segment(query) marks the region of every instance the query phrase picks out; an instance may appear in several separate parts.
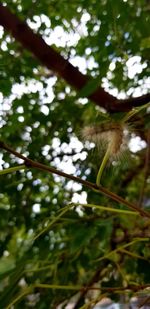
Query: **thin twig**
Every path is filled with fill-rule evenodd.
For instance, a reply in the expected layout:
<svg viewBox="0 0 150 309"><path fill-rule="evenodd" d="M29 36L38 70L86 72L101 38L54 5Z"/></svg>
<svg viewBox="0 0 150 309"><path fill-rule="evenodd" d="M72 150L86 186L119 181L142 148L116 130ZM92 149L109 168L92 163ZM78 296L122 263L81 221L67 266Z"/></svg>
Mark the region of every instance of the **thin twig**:
<svg viewBox="0 0 150 309"><path fill-rule="evenodd" d="M4 149L5 150L19 158L23 160L25 164L28 168L35 168L40 170L50 172L48 173L53 173L66 178L82 184L87 187L96 191L102 193L113 200L117 202L125 205L129 208L139 213L142 217L146 217L150 218L150 212L145 211L137 206L131 203L114 193L110 191L106 188L101 186L97 186L97 185L88 181L84 180L80 178L66 173L58 170L52 167L49 167L45 165L38 162L32 160L19 153L6 144L4 142L0 141L0 148Z"/></svg>

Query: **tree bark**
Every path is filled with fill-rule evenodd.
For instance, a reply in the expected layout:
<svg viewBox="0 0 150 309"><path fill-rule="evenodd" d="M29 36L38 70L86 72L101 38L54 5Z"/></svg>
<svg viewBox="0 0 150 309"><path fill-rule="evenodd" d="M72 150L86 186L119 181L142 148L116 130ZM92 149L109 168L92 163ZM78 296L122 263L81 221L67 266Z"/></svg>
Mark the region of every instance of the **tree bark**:
<svg viewBox="0 0 150 309"><path fill-rule="evenodd" d="M6 31L10 32L13 37L19 42L21 43L23 47L30 51L41 63L51 70L56 74L63 78L69 85L73 86L76 90L80 90L92 79L88 76L83 74L67 60L65 59L55 50L52 47L48 46L41 36L33 32L25 22L20 20L15 14L11 12L7 6L0 5L0 23ZM124 100L119 100L110 94L106 92L103 88L99 87L88 96L94 103L104 108L109 112L119 112L128 111L132 109L133 107L142 105L148 103L150 100L150 94L141 97Z"/></svg>

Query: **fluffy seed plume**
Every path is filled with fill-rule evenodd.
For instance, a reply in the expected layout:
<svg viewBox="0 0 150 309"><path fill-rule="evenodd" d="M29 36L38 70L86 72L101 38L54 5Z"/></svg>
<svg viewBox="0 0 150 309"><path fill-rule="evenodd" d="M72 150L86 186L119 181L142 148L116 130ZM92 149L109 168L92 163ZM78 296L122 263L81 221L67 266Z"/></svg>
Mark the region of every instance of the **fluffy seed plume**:
<svg viewBox="0 0 150 309"><path fill-rule="evenodd" d="M108 123L106 124L105 124L97 126L91 126L85 127L82 131L82 135L84 139L95 143L98 146L102 144L103 146L104 144L107 149L109 146L109 152L111 157L117 156L117 158L120 151L124 141L123 128L124 127L120 124L112 123Z"/></svg>

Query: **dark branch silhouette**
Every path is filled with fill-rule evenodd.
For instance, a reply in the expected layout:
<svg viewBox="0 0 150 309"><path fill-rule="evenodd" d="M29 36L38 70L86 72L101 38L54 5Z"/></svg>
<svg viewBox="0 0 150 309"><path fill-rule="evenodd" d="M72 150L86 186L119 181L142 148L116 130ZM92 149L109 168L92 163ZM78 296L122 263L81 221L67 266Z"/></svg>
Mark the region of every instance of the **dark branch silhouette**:
<svg viewBox="0 0 150 309"><path fill-rule="evenodd" d="M47 171L49 173L55 174L66 178L82 184L83 185L97 192L99 192L119 203L126 205L126 206L140 214L141 216L150 218L150 212L148 212L142 209L130 202L124 199L118 195L110 191L106 188L102 186L98 186L98 185L82 179L76 176L71 175L56 169L32 160L19 153L6 144L4 142L0 141L0 148L7 151L17 157L23 160L25 165L30 168L35 168L43 171Z"/></svg>
<svg viewBox="0 0 150 309"><path fill-rule="evenodd" d="M48 46L41 36L33 32L26 23L20 20L16 15L11 12L7 6L0 5L0 23L6 31L10 32L15 39L22 44L23 47L27 49L44 65L51 70L56 74L63 78L66 82L75 88L75 89L80 90L86 85L88 81L93 80L88 76L83 74L67 60L65 59L55 50L52 47ZM125 112L130 110L134 107L142 105L148 103L150 100L150 94L145 95L137 98L133 98L125 100L119 100L110 94L106 92L103 88L99 87L88 96L94 103L104 108L109 112Z"/></svg>

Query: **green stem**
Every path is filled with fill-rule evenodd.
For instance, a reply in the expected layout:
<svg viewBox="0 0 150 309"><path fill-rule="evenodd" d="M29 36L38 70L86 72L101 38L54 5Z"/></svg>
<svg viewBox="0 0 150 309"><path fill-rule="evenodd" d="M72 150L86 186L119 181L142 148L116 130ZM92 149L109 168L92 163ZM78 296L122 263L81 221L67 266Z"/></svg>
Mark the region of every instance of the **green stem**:
<svg viewBox="0 0 150 309"><path fill-rule="evenodd" d="M18 166L17 166L5 169L0 171L0 176L6 174L18 171L24 169L26 169L26 166L24 165L20 165Z"/></svg>
<svg viewBox="0 0 150 309"><path fill-rule="evenodd" d="M105 154L101 164L97 175L96 182L97 186L101 185L100 184L102 174L107 163L110 156L110 147L109 145Z"/></svg>
<svg viewBox="0 0 150 309"><path fill-rule="evenodd" d="M138 237L140 238L136 238L130 242L123 245L107 253L103 256L95 260L97 262L98 260L98 262L108 258L113 254L118 252L119 251L120 251L125 248L130 246L136 243L136 242L149 241L149 238L142 238Z"/></svg>
<svg viewBox="0 0 150 309"><path fill-rule="evenodd" d="M21 293L16 296L14 300L13 298L13 301L10 303L9 304L6 308L7 309L11 309L13 305L19 302L20 302L21 299L24 298L24 297L32 292L32 288L30 287L28 288L27 288Z"/></svg>
<svg viewBox="0 0 150 309"><path fill-rule="evenodd" d="M62 211L61 209L61 212L58 216L54 217L54 219L44 228L36 235L34 237L32 240L34 241L38 239L41 235L45 234L55 222L59 220L70 208L70 205L66 207L65 206L65 210L64 207Z"/></svg>
<svg viewBox="0 0 150 309"><path fill-rule="evenodd" d="M85 207L90 208L95 208L100 210L103 211L113 212L124 215L128 215L139 216L139 213L138 212L126 210L114 208L105 206L98 205L92 204L88 204L76 203L72 203L73 206L81 206L87 208Z"/></svg>
<svg viewBox="0 0 150 309"><path fill-rule="evenodd" d="M142 110L142 109L147 108L150 106L150 103L149 103L147 104L146 104L140 107L136 108L135 108L126 114L123 118L121 122L124 123L127 121Z"/></svg>

